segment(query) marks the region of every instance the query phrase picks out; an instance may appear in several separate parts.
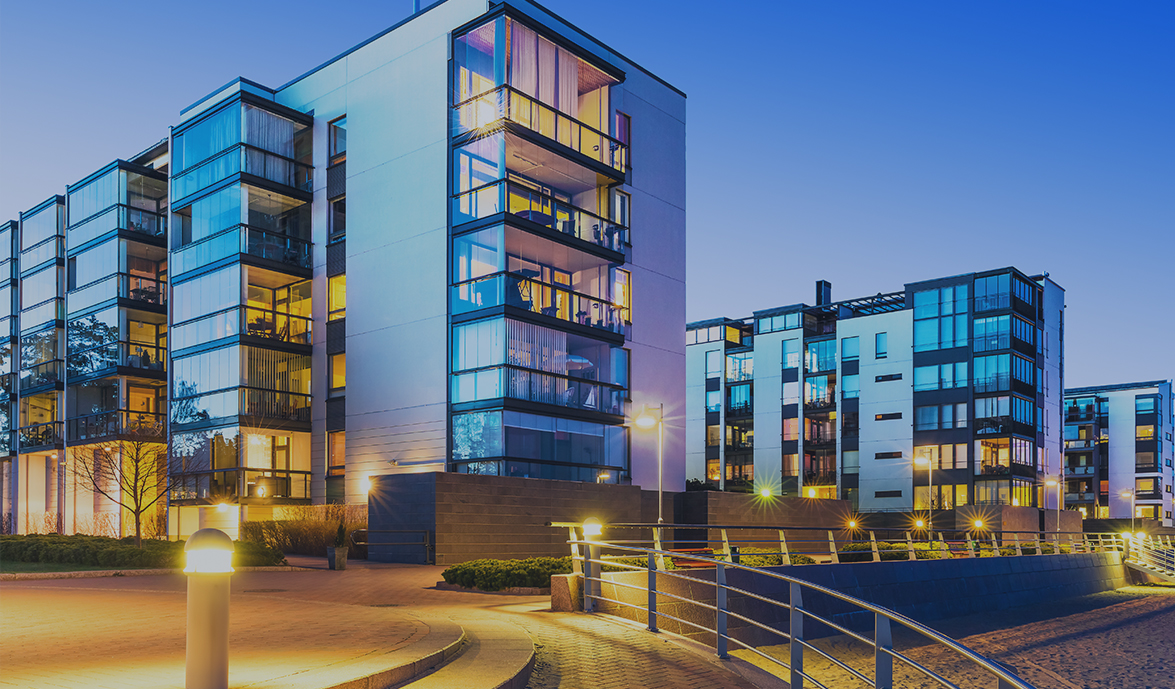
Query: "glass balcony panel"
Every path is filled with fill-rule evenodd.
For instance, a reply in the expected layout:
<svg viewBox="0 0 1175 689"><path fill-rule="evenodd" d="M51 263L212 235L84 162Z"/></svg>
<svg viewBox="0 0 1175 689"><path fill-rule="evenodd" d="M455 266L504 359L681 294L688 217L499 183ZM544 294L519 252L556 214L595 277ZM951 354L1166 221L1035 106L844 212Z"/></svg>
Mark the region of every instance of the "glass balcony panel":
<svg viewBox="0 0 1175 689"><path fill-rule="evenodd" d="M33 388L58 382L62 380L62 362L58 360L52 360L20 371L20 388L25 389Z"/></svg>
<svg viewBox="0 0 1175 689"><path fill-rule="evenodd" d="M198 191L240 172L243 154L239 148L232 148L201 164L196 167L173 178L172 185L172 198L178 200L182 199Z"/></svg>
<svg viewBox="0 0 1175 689"><path fill-rule="evenodd" d="M64 257L64 245L61 237L55 236L23 252L20 257L20 264L24 273L54 259Z"/></svg>
<svg viewBox="0 0 1175 689"><path fill-rule="evenodd" d="M282 156L248 145L243 145L244 157L243 172L307 192L312 191L312 167Z"/></svg>
<svg viewBox="0 0 1175 689"><path fill-rule="evenodd" d="M251 388L241 388L240 393L241 400L240 409L240 414L246 416L255 416L275 419L310 422L310 406L311 396Z"/></svg>
<svg viewBox="0 0 1175 689"><path fill-rule="evenodd" d="M244 226L240 229L242 236L242 243L241 252L251 255L300 267L311 268L311 243L292 236Z"/></svg>
<svg viewBox="0 0 1175 689"><path fill-rule="evenodd" d="M466 402L500 398L508 398L554 405L564 407L597 411L613 414L622 414L625 392L623 388L603 384L588 380L535 371L511 366L502 366L480 370L452 374L452 394L454 402Z"/></svg>
<svg viewBox="0 0 1175 689"><path fill-rule="evenodd" d="M453 312L457 314L494 306L507 305L565 321L626 335L630 332L629 309L557 286L542 283L511 273L504 273L458 284L451 288L451 300Z"/></svg>
<svg viewBox="0 0 1175 689"><path fill-rule="evenodd" d="M244 334L251 336L302 344L311 344L311 335L312 319L254 307L241 307L243 312L242 319L246 325Z"/></svg>
<svg viewBox="0 0 1175 689"><path fill-rule="evenodd" d="M62 444L62 422L49 422L20 428L17 433L20 451L27 451L34 448L55 446Z"/></svg>
<svg viewBox="0 0 1175 689"><path fill-rule="evenodd" d="M71 352L67 358L67 371L70 378L90 375L116 366L147 371L166 371L167 348L142 343L128 342L115 342L81 352Z"/></svg>
<svg viewBox="0 0 1175 689"><path fill-rule="evenodd" d="M310 499L310 472L304 472L281 470L267 470L261 471L249 470L243 472L245 480L246 491L244 497L264 499Z"/></svg>
<svg viewBox="0 0 1175 689"><path fill-rule="evenodd" d="M170 341L174 350L180 350L200 344L238 335L240 331L240 308L233 309L216 313L175 326L170 330Z"/></svg>
<svg viewBox="0 0 1175 689"><path fill-rule="evenodd" d="M115 410L67 420L67 437L70 442L93 440L125 434L133 434L146 437L164 438L166 430L166 416L162 414L135 411Z"/></svg>
<svg viewBox="0 0 1175 689"><path fill-rule="evenodd" d="M453 201L454 224L459 225L503 212L507 212L558 232L622 253L629 242L629 229L588 211L512 182L500 181L457 195Z"/></svg>
<svg viewBox="0 0 1175 689"><path fill-rule="evenodd" d="M87 219L67 231L67 245L70 250L116 229L125 229L151 236L162 236L166 228L164 217L156 213L124 205L116 205L97 215Z"/></svg>
<svg viewBox="0 0 1175 689"><path fill-rule="evenodd" d="M182 474L173 478L174 483L170 492L170 501L191 501L198 500L210 502L231 501L236 499L238 492L238 472L234 470L195 474Z"/></svg>
<svg viewBox="0 0 1175 689"><path fill-rule="evenodd" d="M65 320L64 299L56 298L22 311L20 317L21 331L25 332L32 330L55 320Z"/></svg>
<svg viewBox="0 0 1175 689"><path fill-rule="evenodd" d="M120 273L113 275L77 289L69 293L68 298L69 313L74 313L84 310L108 300L119 297L157 306L166 306L166 282L133 274Z"/></svg>

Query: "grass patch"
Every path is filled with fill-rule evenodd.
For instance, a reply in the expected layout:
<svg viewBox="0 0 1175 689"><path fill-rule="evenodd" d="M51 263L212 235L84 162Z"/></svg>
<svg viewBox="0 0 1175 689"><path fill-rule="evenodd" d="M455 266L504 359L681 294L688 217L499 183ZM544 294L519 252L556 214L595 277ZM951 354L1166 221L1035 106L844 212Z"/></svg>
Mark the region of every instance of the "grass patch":
<svg viewBox="0 0 1175 689"><path fill-rule="evenodd" d="M185 562L184 541L171 541L144 539L142 549L135 547L134 536L121 539L94 536L49 534L51 535L0 535L0 561L8 564L20 562L91 567L95 569L182 568ZM261 544L237 541L234 545L233 565L237 567L248 566L269 566L287 564L280 551ZM68 571L62 569L44 571Z"/></svg>

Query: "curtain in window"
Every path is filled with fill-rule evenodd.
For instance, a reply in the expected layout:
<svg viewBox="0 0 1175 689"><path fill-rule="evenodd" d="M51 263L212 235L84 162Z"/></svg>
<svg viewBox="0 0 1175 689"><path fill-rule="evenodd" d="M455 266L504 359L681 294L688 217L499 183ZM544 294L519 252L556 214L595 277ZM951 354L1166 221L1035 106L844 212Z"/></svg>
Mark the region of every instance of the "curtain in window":
<svg viewBox="0 0 1175 689"><path fill-rule="evenodd" d="M559 99L556 107L563 112L574 118L579 118L579 85L578 81L579 65L579 59L569 51L559 47L558 54L558 81Z"/></svg>
<svg viewBox="0 0 1175 689"><path fill-rule="evenodd" d="M567 374L568 368L567 333L513 320L507 320L507 363L518 366L552 373Z"/></svg>
<svg viewBox="0 0 1175 689"><path fill-rule="evenodd" d="M540 37L537 42L538 54L537 58L538 74L538 90L537 95L540 101L555 108L559 106L556 96L556 58L558 50L552 42Z"/></svg>
<svg viewBox="0 0 1175 689"><path fill-rule="evenodd" d="M538 93L537 34L532 30L515 22L511 22L510 71L510 84L516 89L532 97L536 97Z"/></svg>

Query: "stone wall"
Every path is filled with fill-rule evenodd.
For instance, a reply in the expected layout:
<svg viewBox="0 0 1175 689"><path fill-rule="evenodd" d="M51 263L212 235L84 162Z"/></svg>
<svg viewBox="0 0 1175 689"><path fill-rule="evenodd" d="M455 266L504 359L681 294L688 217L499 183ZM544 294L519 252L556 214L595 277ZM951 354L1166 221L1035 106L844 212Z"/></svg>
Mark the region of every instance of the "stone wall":
<svg viewBox="0 0 1175 689"><path fill-rule="evenodd" d="M991 558L853 563L770 568L770 571L820 585L903 614L922 622L1113 590L1131 583L1117 552ZM714 636L687 623L714 628L714 611L667 596L658 596L658 611L686 622L660 618L659 627L713 646ZM715 603L714 569L680 570L658 576L658 590L711 606ZM867 630L872 624L872 614L810 590L803 591L803 607L846 627ZM728 610L784 632L788 631L787 610L731 592L728 601ZM602 578L639 589L603 583L601 596L643 606L647 603L647 572L604 573ZM788 583L756 573L728 569L727 584L786 603L789 599ZM732 637L753 645L782 643L786 640L730 616L728 626ZM645 611L611 603L600 603L599 610L647 624ZM813 622L806 622L805 633L809 639L834 633Z"/></svg>
<svg viewBox="0 0 1175 689"><path fill-rule="evenodd" d="M784 529L791 552L809 552L828 555L827 531L802 531L798 529L834 530L838 539L842 536L852 513L848 501L771 496L765 497L755 494L709 491L695 491L677 494L676 503L679 524L704 524L720 526L758 526ZM777 533L729 529L727 535L732 546L757 546L778 549ZM689 542L689 539L707 539L711 548L721 545L721 530L711 528L708 532L700 530L678 530L678 547L700 547L701 542Z"/></svg>

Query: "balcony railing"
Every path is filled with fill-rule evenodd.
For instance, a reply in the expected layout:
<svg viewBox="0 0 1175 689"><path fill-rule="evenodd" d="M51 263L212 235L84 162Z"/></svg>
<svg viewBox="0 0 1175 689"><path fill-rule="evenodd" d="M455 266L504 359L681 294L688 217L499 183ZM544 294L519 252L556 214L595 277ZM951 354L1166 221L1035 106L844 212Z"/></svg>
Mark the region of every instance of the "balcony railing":
<svg viewBox="0 0 1175 689"><path fill-rule="evenodd" d="M62 360L52 360L38 365L23 369L19 372L20 388L24 390L54 383L62 380Z"/></svg>
<svg viewBox="0 0 1175 689"><path fill-rule="evenodd" d="M221 153L174 177L172 183L172 197L178 200L240 172L253 175L303 191L312 191L313 181L313 168L309 165L245 144L240 144Z"/></svg>
<svg viewBox="0 0 1175 689"><path fill-rule="evenodd" d="M311 472L287 470L230 469L221 471L173 475L173 485L169 495L171 502L186 501L218 502L242 497L264 499L293 499L300 500L309 499Z"/></svg>
<svg viewBox="0 0 1175 689"><path fill-rule="evenodd" d="M245 484L245 493L244 497L264 499L309 499L311 472L272 470L259 471L249 470L244 472Z"/></svg>
<svg viewBox="0 0 1175 689"><path fill-rule="evenodd" d="M627 335L629 330L629 309L557 286L544 283L512 273L500 273L494 275L458 284L451 288L452 311L456 315L480 309L505 305L523 309L569 322Z"/></svg>
<svg viewBox="0 0 1175 689"><path fill-rule="evenodd" d="M160 280L127 273L117 273L71 291L68 296L68 308L70 313L75 313L116 297L161 307L167 304L167 282Z"/></svg>
<svg viewBox="0 0 1175 689"><path fill-rule="evenodd" d="M62 444L62 422L49 422L20 428L17 433L20 451L27 451L35 448L56 446Z"/></svg>
<svg viewBox="0 0 1175 689"><path fill-rule="evenodd" d="M244 225L238 225L173 251L171 258L171 270L175 276L237 254L246 254L304 268L311 268L311 243L293 236Z"/></svg>
<svg viewBox="0 0 1175 689"><path fill-rule="evenodd" d="M553 198L516 183L500 180L456 195L453 200L454 225L459 225L500 213L507 212L553 230L621 253L629 240L629 230L622 225L570 204Z"/></svg>
<svg viewBox="0 0 1175 689"><path fill-rule="evenodd" d="M1091 407L1085 410L1079 410L1072 408L1067 408L1065 419L1066 422L1088 422L1094 420L1094 413Z"/></svg>
<svg viewBox="0 0 1175 689"><path fill-rule="evenodd" d="M1086 449L1095 447L1096 441L1092 439L1078 439L1074 440L1064 440L1064 447L1066 450L1075 449Z"/></svg>
<svg viewBox="0 0 1175 689"><path fill-rule="evenodd" d="M455 402L463 402L502 398L516 399L578 409L584 409L619 415L623 414L624 388L576 377L530 370L512 366L500 366L452 374L452 397Z"/></svg>
<svg viewBox="0 0 1175 689"><path fill-rule="evenodd" d="M992 417L988 418L978 418L974 420L975 434L980 435L1003 434L1011 432L1011 417Z"/></svg>
<svg viewBox="0 0 1175 689"><path fill-rule="evenodd" d="M302 344L311 344L311 338L312 318L298 316L261 308L242 306L241 310L245 328L243 334L286 342Z"/></svg>
<svg viewBox="0 0 1175 689"><path fill-rule="evenodd" d="M1092 466L1070 466L1066 467L1066 475L1091 475L1095 474L1095 467L1091 465Z"/></svg>
<svg viewBox="0 0 1175 689"><path fill-rule="evenodd" d="M89 375L116 367L162 372L166 369L167 348L143 343L127 342L114 342L79 352L71 352L67 358L67 371L71 378Z"/></svg>
<svg viewBox="0 0 1175 689"><path fill-rule="evenodd" d="M310 422L311 396L295 393L290 393L250 388L241 388L240 393L240 414L244 416L253 416L277 419Z"/></svg>
<svg viewBox="0 0 1175 689"><path fill-rule="evenodd" d="M5 374L0 374L0 399L6 399L16 394L16 375L12 373L7 373Z"/></svg>
<svg viewBox="0 0 1175 689"><path fill-rule="evenodd" d="M1010 389L1011 378L1009 373L1003 373L974 379L973 384L974 391L978 393L987 392L1005 391Z"/></svg>
<svg viewBox="0 0 1175 689"><path fill-rule="evenodd" d="M835 390L832 393L821 396L809 397L805 397L804 404L805 410L813 410L826 409L835 407L836 401Z"/></svg>
<svg viewBox="0 0 1175 689"><path fill-rule="evenodd" d="M1011 297L1010 293L997 293L997 294L982 297L978 296L974 297L974 310L977 312L1004 308L1008 308L1011 304Z"/></svg>
<svg viewBox="0 0 1175 689"><path fill-rule="evenodd" d="M116 410L72 419L66 421L67 435L69 442L93 440L127 434L132 434L146 438L162 438L166 430L166 417L162 414L121 410Z"/></svg>
<svg viewBox="0 0 1175 689"><path fill-rule="evenodd" d="M22 271L26 272L56 258L64 258L64 242L60 236L53 236L22 252L20 256L20 266Z"/></svg>
<svg viewBox="0 0 1175 689"><path fill-rule="evenodd" d="M39 304L22 310L20 314L20 326L22 332L27 332L51 321L65 319L65 300L59 297L55 297Z"/></svg>
<svg viewBox="0 0 1175 689"><path fill-rule="evenodd" d="M1092 492L1076 492L1070 493L1066 492L1065 495L1065 501L1093 501L1096 495Z"/></svg>
<svg viewBox="0 0 1175 689"><path fill-rule="evenodd" d="M117 204L69 228L67 232L67 245L72 249L116 229L124 229L150 236L162 236L166 229L165 217L161 214L122 204Z"/></svg>
<svg viewBox="0 0 1175 689"><path fill-rule="evenodd" d="M491 131L495 123L505 119L525 127L623 173L628 169L628 147L616 139L524 94L504 84L495 89L460 103L454 107L454 133L459 134L475 130Z"/></svg>

